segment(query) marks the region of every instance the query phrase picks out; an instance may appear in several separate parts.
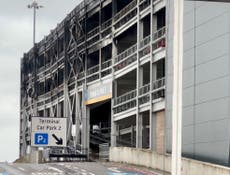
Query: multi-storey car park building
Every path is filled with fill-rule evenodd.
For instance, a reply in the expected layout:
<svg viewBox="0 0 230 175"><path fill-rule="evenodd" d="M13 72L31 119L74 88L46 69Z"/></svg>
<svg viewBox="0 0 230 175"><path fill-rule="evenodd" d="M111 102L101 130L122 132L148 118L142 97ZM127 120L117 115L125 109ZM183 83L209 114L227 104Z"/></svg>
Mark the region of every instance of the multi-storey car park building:
<svg viewBox="0 0 230 175"><path fill-rule="evenodd" d="M85 0L78 5L54 30L27 53L23 57L21 61L21 95L20 136L20 157L30 153L31 147L30 132L31 118L36 116L45 117L64 117L68 119L67 138L67 144L69 148L74 148L81 152L88 153L98 152L98 145L102 143L109 143L113 146L125 146L150 149L159 153L170 152L171 134L172 61L172 18L173 14L171 1L161 0ZM201 143L209 134L211 128L218 132L222 125L214 127L215 123L206 127L195 120L214 121L204 116L209 115L217 118L218 114L206 113L198 106L207 103L198 102L200 97L206 93L205 87L198 87L196 81L204 81L195 76L208 77L209 73L203 74L199 67L199 61L195 61L198 57L199 47L197 43L202 34L199 30L199 20L209 21L211 16L213 20L220 14L227 14L227 9L218 4L209 5L214 11L204 11L206 4L199 2L185 2L185 57L183 85L184 89L183 96L184 101L183 110L184 115L183 128L183 153L190 157L217 162L225 165L229 162L228 137L224 143L222 150L218 153L219 146L217 141ZM209 108L218 105L212 98L213 106L209 103L204 107ZM211 148L206 145L211 143L216 143ZM190 72L185 73L191 62ZM194 80L188 81L192 75ZM221 105L216 109L221 111ZM216 154L209 154L213 150ZM230 128L228 124L225 131ZM212 60L211 56L206 59ZM165 93L167 98L167 104L165 98Z"/></svg>
<svg viewBox="0 0 230 175"><path fill-rule="evenodd" d="M113 0L89 0L81 3L46 37L27 53L23 57L21 61L21 124L20 155L25 155L27 150L30 146L30 118L35 116L56 117L68 117L68 146L80 146L85 149L101 142L111 142L112 146L121 145L136 147L153 148L161 152L163 151L164 135L164 123L165 117L164 113L165 103L164 95L165 89L165 12L166 0ZM102 134L99 138L91 132L93 125L100 126ZM157 128L155 131L149 128ZM73 135L72 129L76 130Z"/></svg>

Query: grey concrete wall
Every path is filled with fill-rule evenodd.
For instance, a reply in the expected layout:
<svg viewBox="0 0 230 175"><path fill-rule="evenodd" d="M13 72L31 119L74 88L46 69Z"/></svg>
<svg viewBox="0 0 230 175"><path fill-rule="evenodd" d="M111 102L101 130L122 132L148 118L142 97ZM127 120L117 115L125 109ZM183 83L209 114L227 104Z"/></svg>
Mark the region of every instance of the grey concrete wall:
<svg viewBox="0 0 230 175"><path fill-rule="evenodd" d="M230 100L230 83L229 79L230 71L230 33L230 6L228 3L198 2L185 1L184 20L184 48L183 71L183 108L182 151L185 156L200 160L212 162L224 165L229 165L230 111L229 112ZM166 107L167 147L167 151L171 151L171 120L172 98L172 74L173 68L172 63L172 38L169 36L167 70L167 103ZM169 34L172 35L172 26L171 20L169 17ZM169 9L169 13L173 14L173 11Z"/></svg>
<svg viewBox="0 0 230 175"><path fill-rule="evenodd" d="M152 168L158 170L169 172L171 172L171 159L170 155L164 155L155 153L157 152L152 152L152 151L133 148L123 147L112 147L114 148L110 148L110 161L126 163L130 164L139 165ZM209 163L207 163L190 159L184 158L182 160L182 175L229 175L230 173L230 168Z"/></svg>
<svg viewBox="0 0 230 175"><path fill-rule="evenodd" d="M28 161L30 163L42 163L43 161L42 155L42 151L40 150L32 149L29 155L28 153L25 157L26 161Z"/></svg>

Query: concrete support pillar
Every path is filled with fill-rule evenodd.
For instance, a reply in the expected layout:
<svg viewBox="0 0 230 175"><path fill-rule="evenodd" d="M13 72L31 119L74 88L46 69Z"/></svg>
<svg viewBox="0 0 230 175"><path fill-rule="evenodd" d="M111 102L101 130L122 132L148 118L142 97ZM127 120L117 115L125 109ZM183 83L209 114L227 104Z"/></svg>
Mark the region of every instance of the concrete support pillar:
<svg viewBox="0 0 230 175"><path fill-rule="evenodd" d="M113 80L113 97L111 101L111 147L115 147L117 144L116 135L117 137L117 125L115 121L114 122L113 107L113 101L114 97L117 97L117 82L118 81L114 80L114 69L112 68L112 72ZM114 26L114 19L113 17L115 16L117 9L117 2L116 0L112 0L112 66L113 68L114 64L114 58L117 54L118 48L117 50L116 40L114 38L115 29Z"/></svg>
<svg viewBox="0 0 230 175"><path fill-rule="evenodd" d="M135 144L135 138L134 134L135 132L134 127L135 126L131 125L131 145L134 146Z"/></svg>
<svg viewBox="0 0 230 175"><path fill-rule="evenodd" d="M82 111L82 129L81 136L83 151L83 153L87 154L88 159L89 157L89 144L90 128L90 109L89 107L85 105L85 100L83 100ZM86 90L85 88L84 91ZM83 95L84 97L84 94Z"/></svg>
<svg viewBox="0 0 230 175"><path fill-rule="evenodd" d="M113 121L111 124L111 147L116 147L117 145L117 137L116 139L117 135L117 126L116 122Z"/></svg>
<svg viewBox="0 0 230 175"><path fill-rule="evenodd" d="M151 94L153 87L153 56L153 49L152 45L151 43L150 45L150 95L149 93L150 98L149 105L150 105L149 116L149 149L152 150L155 148L154 145L154 134L153 129L155 128L154 125L154 116L152 110L153 112L152 96L152 92ZM150 44L151 42L152 44L153 38L154 23L153 8L153 1L150 1L151 12L150 13Z"/></svg>
<svg viewBox="0 0 230 175"><path fill-rule="evenodd" d="M136 126L136 148L142 148L142 136L143 138L142 134L143 122L143 118L142 114L140 114L135 117L137 117L136 120L137 121Z"/></svg>
<svg viewBox="0 0 230 175"><path fill-rule="evenodd" d="M102 59L102 49L100 47L99 52L99 78L101 81L101 76L102 78L101 73Z"/></svg>
<svg viewBox="0 0 230 175"><path fill-rule="evenodd" d="M82 118L81 109L81 103L82 105L81 96L83 94L81 94L77 92L76 93L76 104L75 119L76 130L75 139L75 146L78 145L80 145L80 135L81 127L80 129L81 123L81 116Z"/></svg>
<svg viewBox="0 0 230 175"><path fill-rule="evenodd" d="M153 35L157 30L157 17L158 16L154 15L152 17L152 26L151 31L152 29Z"/></svg>
<svg viewBox="0 0 230 175"><path fill-rule="evenodd" d="M152 65L152 80L153 82L157 80L157 66L154 62Z"/></svg>
<svg viewBox="0 0 230 175"><path fill-rule="evenodd" d="M65 98L65 103L63 100L64 105L63 103L64 111L64 116L60 116L63 117L67 118L67 143L71 140L72 132L71 133L72 129L72 118L70 114L70 107L69 100L69 96L67 95L68 98L66 100ZM60 112L62 111L57 111L57 115L59 118L59 112L62 113ZM59 105L58 103L57 106L59 106ZM60 110L61 108L60 106ZM61 104L60 105L61 106Z"/></svg>
<svg viewBox="0 0 230 175"><path fill-rule="evenodd" d="M117 135L117 125L115 121L114 122L113 113L113 98L111 101L111 146L114 147L116 146L117 138L116 139ZM113 97L117 97L117 82L118 81L114 80L113 85Z"/></svg>
<svg viewBox="0 0 230 175"><path fill-rule="evenodd" d="M60 117L64 117L62 116L61 115L61 107L62 109L61 103L58 103L57 106L57 116ZM68 107L69 109L69 104ZM68 111L68 110L67 109L67 111ZM56 116L55 115L55 117L56 117Z"/></svg>
<svg viewBox="0 0 230 175"><path fill-rule="evenodd" d="M148 117L149 119L149 115L148 114L146 115L142 115L143 121L142 136L142 148L149 148L149 121L147 124L146 120L150 120L146 118Z"/></svg>
<svg viewBox="0 0 230 175"><path fill-rule="evenodd" d="M140 41L143 40L144 32L144 25L143 21L138 22L140 23L139 26L139 35Z"/></svg>
<svg viewBox="0 0 230 175"><path fill-rule="evenodd" d="M149 148L152 150L156 150L156 117L155 112L154 114L151 110L150 113L151 111L152 115L150 115L150 120L148 121L150 121L149 125L150 123L149 136L150 134L149 139L150 139L149 141L149 145L150 143Z"/></svg>
<svg viewBox="0 0 230 175"><path fill-rule="evenodd" d="M142 147L142 121L140 125L141 118L140 120L141 116L139 110L139 89L141 86L141 79L143 82L143 75L141 75L141 72L144 72L139 69L141 69L140 67L139 52L137 52L137 64L136 69L137 73L136 84L136 90L137 94L136 101L136 148L138 148ZM137 9L137 50L139 50L140 40L140 15L139 6ZM137 4L139 4L139 0L137 0ZM140 129L141 130L141 134L140 131ZM140 128L141 126L141 129Z"/></svg>
<svg viewBox="0 0 230 175"><path fill-rule="evenodd" d="M140 67L139 70L139 84L141 88L143 86L144 72L143 67Z"/></svg>
<svg viewBox="0 0 230 175"><path fill-rule="evenodd" d="M112 44L112 55L115 56L116 56L118 51L116 41L114 40Z"/></svg>

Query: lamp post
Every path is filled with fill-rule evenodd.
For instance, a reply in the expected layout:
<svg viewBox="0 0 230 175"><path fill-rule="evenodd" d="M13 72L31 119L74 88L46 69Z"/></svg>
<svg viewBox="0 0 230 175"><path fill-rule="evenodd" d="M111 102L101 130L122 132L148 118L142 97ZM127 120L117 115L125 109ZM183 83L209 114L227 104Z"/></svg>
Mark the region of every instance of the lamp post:
<svg viewBox="0 0 230 175"><path fill-rule="evenodd" d="M35 45L36 39L36 10L39 10L37 9L44 7L40 5L37 5L39 4L35 1L37 0L33 0L32 4L29 4L27 7L31 9L32 7L33 9L33 45Z"/></svg>
<svg viewBox="0 0 230 175"><path fill-rule="evenodd" d="M39 5L38 4L36 1L37 0L33 0L33 2L27 6L29 9L33 9L33 49L35 50L36 34L36 10L39 10L37 9L44 7ZM39 159L38 161L38 157L36 157L36 161L38 164ZM36 65L36 63L35 59L34 60L34 65ZM35 117L37 114L37 112L35 112ZM34 58L35 58L35 52L34 53ZM31 152L32 150L34 148L31 148ZM35 78L36 80L36 75ZM35 108L36 110L36 107ZM39 148L38 149L39 151Z"/></svg>

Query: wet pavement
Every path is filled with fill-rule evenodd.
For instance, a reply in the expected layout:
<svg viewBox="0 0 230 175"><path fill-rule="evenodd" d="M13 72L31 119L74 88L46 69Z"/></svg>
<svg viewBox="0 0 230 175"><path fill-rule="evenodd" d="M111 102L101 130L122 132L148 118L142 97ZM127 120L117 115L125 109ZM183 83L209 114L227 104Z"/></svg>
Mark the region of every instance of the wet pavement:
<svg viewBox="0 0 230 175"><path fill-rule="evenodd" d="M66 163L63 162L59 163L53 163L39 164L7 163L0 163L0 175L161 175L161 174L155 171L146 168L142 168L124 164L113 163L107 162L108 163L96 162L82 162Z"/></svg>

